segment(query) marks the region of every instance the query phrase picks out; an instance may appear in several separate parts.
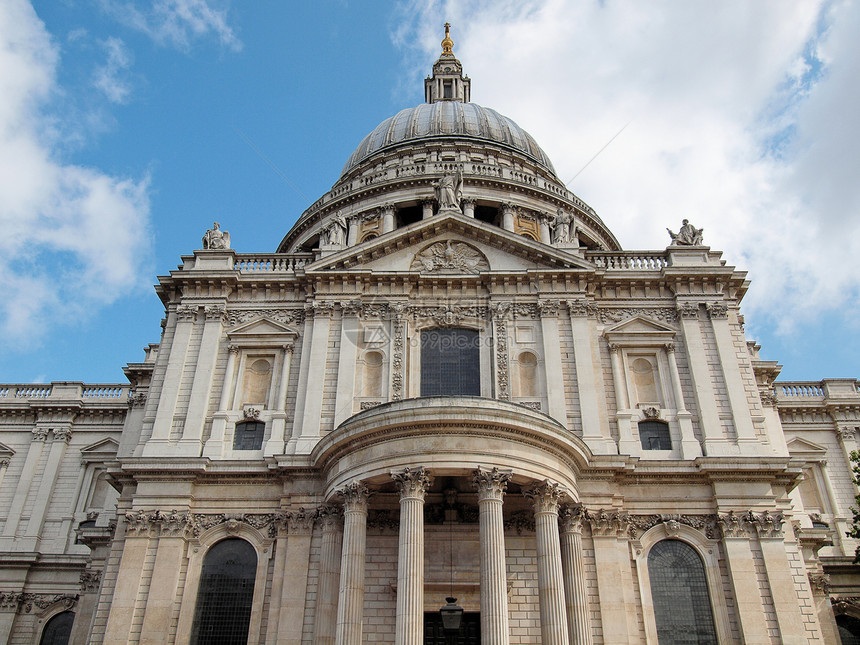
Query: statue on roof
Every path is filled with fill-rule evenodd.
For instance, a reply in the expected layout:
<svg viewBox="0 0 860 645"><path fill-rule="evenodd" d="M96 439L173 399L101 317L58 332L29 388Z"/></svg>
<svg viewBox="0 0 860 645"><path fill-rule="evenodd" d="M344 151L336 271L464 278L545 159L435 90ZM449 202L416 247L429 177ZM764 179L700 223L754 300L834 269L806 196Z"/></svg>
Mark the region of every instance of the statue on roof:
<svg viewBox="0 0 860 645"><path fill-rule="evenodd" d="M202 239L203 247L204 250L215 250L230 249L230 236L229 232L221 230L218 222L213 222L213 228L207 230Z"/></svg>
<svg viewBox="0 0 860 645"><path fill-rule="evenodd" d="M346 221L342 215L339 214L334 217L324 229L327 236L327 244L332 245L342 245L346 244L347 232L347 225Z"/></svg>
<svg viewBox="0 0 860 645"><path fill-rule="evenodd" d="M568 212L560 208L552 222L552 244L568 244L571 240L571 226L573 219Z"/></svg>
<svg viewBox="0 0 860 645"><path fill-rule="evenodd" d="M676 235L670 229L666 229L672 240L671 245L702 245L703 241L702 233L704 229L698 229L691 225L687 219L683 219L681 228Z"/></svg>
<svg viewBox="0 0 860 645"><path fill-rule="evenodd" d="M450 211L462 212L460 206L462 195L462 173L459 169L455 175L450 174L446 174L435 183L436 198L439 205L439 212Z"/></svg>

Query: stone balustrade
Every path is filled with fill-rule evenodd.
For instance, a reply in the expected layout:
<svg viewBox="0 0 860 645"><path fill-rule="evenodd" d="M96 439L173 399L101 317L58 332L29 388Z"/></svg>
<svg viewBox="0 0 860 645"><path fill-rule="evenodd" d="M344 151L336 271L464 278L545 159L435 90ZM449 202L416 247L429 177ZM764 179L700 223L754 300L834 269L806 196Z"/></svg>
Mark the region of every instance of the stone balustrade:
<svg viewBox="0 0 860 645"><path fill-rule="evenodd" d="M303 267L313 261L314 257L312 253L292 253L288 254L255 255L249 254L237 254L234 268L242 273L285 272L293 272Z"/></svg>
<svg viewBox="0 0 860 645"><path fill-rule="evenodd" d="M643 253L637 252L589 252L585 256L598 267L606 270L635 271L659 271L668 266L668 258L664 252Z"/></svg>
<svg viewBox="0 0 860 645"><path fill-rule="evenodd" d="M32 400L41 401L60 400L64 401L77 400L86 402L103 401L120 401L124 402L129 398L130 390L130 384L86 384L78 382L55 382L48 384L0 384L0 401L13 401Z"/></svg>
<svg viewBox="0 0 860 645"><path fill-rule="evenodd" d="M852 379L825 379L821 381L794 381L778 382L774 384L777 400L783 402L793 402L803 399L831 400L836 399L860 399L860 381Z"/></svg>

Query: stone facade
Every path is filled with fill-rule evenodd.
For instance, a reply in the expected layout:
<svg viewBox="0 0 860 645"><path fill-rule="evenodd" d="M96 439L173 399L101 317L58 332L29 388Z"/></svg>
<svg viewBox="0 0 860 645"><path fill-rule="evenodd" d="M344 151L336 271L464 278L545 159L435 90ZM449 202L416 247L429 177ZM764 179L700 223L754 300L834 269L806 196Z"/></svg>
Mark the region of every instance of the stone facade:
<svg viewBox="0 0 860 645"><path fill-rule="evenodd" d="M847 536L855 492L849 460L860 428L860 391L856 380L780 384L778 364L760 360L757 346L745 340L739 306L748 285L745 273L725 264L718 252L677 235L664 251L624 251L593 209L567 190L534 140L509 119L469 102L470 85L447 37L426 88L427 104L398 114L376 128L351 156L338 183L303 214L273 254L238 254L219 228L156 287L167 311L160 342L125 369L131 385L0 385L0 643L35 643L54 616L73 611L72 643L190 643L199 628L209 552L227 539L245 541L256 558L247 619L248 643L357 645L367 643L423 644L425 627L450 595L477 622L483 644L617 644L668 642L653 556L658 545L683 543L699 564L713 638L724 643L839 643L835 616L860 618L860 579ZM442 382L443 396L426 396L431 347L422 341L435 329L472 339L464 379L475 377L467 396Z"/></svg>

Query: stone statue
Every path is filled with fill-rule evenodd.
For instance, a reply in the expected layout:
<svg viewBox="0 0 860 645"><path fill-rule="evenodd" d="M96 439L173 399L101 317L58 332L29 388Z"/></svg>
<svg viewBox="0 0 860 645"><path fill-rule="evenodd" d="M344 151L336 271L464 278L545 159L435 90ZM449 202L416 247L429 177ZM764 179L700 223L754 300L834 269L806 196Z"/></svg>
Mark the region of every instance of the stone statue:
<svg viewBox="0 0 860 645"><path fill-rule="evenodd" d="M462 196L462 172L458 170L456 175L446 174L438 181L434 185L436 193L436 198L439 205L439 211L457 211L461 212L460 203Z"/></svg>
<svg viewBox="0 0 860 645"><path fill-rule="evenodd" d="M666 229L672 240L672 245L702 245L702 237L703 229L698 229L691 225L687 219L683 219L681 228L676 236L670 229Z"/></svg>
<svg viewBox="0 0 860 645"><path fill-rule="evenodd" d="M203 245L203 249L208 250L213 250L230 249L230 236L229 232L220 230L220 224L214 221L212 229L207 230L202 239Z"/></svg>
<svg viewBox="0 0 860 645"><path fill-rule="evenodd" d="M570 232L572 221L571 215L562 209L558 209L557 214L552 223L552 240L553 244L567 244L571 241Z"/></svg>
<svg viewBox="0 0 860 645"><path fill-rule="evenodd" d="M347 236L347 225L343 215L337 215L330 221L325 230L327 234L327 244L332 245L345 245Z"/></svg>

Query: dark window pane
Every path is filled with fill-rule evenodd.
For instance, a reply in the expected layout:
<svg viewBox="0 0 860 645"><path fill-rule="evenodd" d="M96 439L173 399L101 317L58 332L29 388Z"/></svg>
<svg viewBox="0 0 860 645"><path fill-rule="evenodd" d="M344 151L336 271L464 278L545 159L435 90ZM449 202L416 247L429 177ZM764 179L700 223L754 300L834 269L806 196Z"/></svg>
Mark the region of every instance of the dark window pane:
<svg viewBox="0 0 860 645"><path fill-rule="evenodd" d="M648 567L659 645L708 645L717 643L716 635L704 566L700 557L690 545L678 540L663 540L654 545L648 556Z"/></svg>
<svg viewBox="0 0 860 645"><path fill-rule="evenodd" d="M480 645L480 614L476 612L467 612L462 615L461 627L458 633L448 634L443 630L440 612L424 612L424 645Z"/></svg>
<svg viewBox="0 0 860 645"><path fill-rule="evenodd" d="M477 330L455 328L441 328L421 331L421 396L452 395L480 395L480 339Z"/></svg>
<svg viewBox="0 0 860 645"><path fill-rule="evenodd" d="M68 644L75 616L74 612L66 611L56 615L50 619L43 630L40 645L66 645Z"/></svg>
<svg viewBox="0 0 860 645"><path fill-rule="evenodd" d="M191 645L243 645L247 643L257 564L256 552L249 543L236 537L217 542L206 555L201 573L191 637Z"/></svg>
<svg viewBox="0 0 860 645"><path fill-rule="evenodd" d="M644 450L671 450L672 448L668 424L658 421L643 421L638 424L641 445Z"/></svg>
<svg viewBox="0 0 860 645"><path fill-rule="evenodd" d="M856 618L846 615L840 615L835 617L842 645L860 645L860 621Z"/></svg>
<svg viewBox="0 0 860 645"><path fill-rule="evenodd" d="M265 427L265 423L260 421L248 421L235 424L235 428L233 446L234 450L259 450L262 446Z"/></svg>

